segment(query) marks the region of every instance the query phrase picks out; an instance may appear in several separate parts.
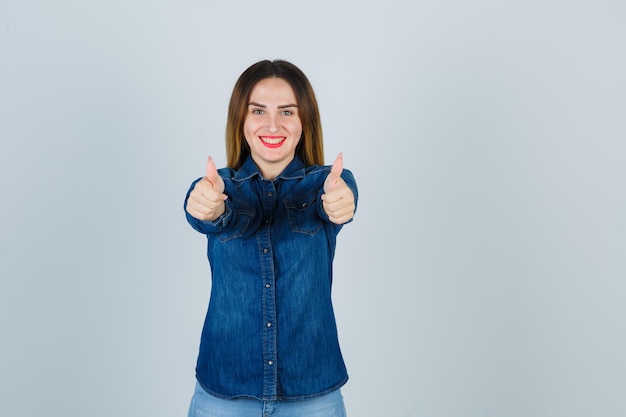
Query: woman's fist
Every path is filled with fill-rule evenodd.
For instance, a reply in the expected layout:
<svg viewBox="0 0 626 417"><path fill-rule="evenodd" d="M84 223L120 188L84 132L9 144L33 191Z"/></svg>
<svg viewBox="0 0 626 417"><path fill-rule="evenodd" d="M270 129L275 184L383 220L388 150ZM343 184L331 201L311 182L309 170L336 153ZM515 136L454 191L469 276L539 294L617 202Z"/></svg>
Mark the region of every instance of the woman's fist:
<svg viewBox="0 0 626 417"><path fill-rule="evenodd" d="M197 182L188 199L186 209L189 214L195 218L206 221L214 221L225 212L225 201L228 197L223 193L225 187L223 179L219 175L213 159L209 156L206 167L206 173L204 178Z"/></svg>

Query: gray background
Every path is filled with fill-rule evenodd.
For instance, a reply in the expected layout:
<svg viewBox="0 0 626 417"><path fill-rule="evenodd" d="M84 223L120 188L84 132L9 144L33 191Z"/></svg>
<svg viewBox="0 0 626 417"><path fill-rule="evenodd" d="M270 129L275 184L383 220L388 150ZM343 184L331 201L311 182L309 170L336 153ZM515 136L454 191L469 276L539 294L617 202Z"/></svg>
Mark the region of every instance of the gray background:
<svg viewBox="0 0 626 417"><path fill-rule="evenodd" d="M210 285L204 238L186 225L181 204L190 181L202 175L208 153L222 166L225 161L223 139L227 101L236 78L250 64L264 58L285 58L299 65L311 79L320 103L325 132L327 163L343 150L345 163L356 175L362 194L356 220L341 233L336 259L335 303L342 345L352 379L343 392L350 416L618 416L626 413L622 396L626 382L624 318L626 313L625 76L626 9L623 1L345 1L288 2L116 1L1 1L0 6L0 340L0 414L4 416L184 416L193 388L195 358Z"/></svg>

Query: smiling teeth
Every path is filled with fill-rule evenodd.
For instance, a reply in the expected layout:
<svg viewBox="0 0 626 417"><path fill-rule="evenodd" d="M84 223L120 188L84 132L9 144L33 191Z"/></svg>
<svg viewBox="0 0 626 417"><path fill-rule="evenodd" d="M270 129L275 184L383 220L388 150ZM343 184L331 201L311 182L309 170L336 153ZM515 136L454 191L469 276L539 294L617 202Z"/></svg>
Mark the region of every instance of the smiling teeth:
<svg viewBox="0 0 626 417"><path fill-rule="evenodd" d="M274 145L279 143L286 139L285 137L275 138L273 138L261 137L262 141L263 141L266 143Z"/></svg>

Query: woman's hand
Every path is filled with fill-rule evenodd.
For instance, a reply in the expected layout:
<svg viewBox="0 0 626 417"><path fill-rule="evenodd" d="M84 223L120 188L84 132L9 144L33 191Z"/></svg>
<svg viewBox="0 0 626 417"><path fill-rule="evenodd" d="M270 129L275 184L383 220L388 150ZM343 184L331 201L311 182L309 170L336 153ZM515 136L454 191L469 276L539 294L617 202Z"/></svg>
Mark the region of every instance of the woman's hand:
<svg viewBox="0 0 626 417"><path fill-rule="evenodd" d="M224 182L218 173L213 159L209 156L206 168L206 174L204 178L196 183L188 199L186 209L189 214L197 219L205 221L214 221L225 212L225 201L228 197L223 193L225 188Z"/></svg>
<svg viewBox="0 0 626 417"><path fill-rule="evenodd" d="M322 195L323 205L323 209L328 216L331 222L339 225L347 222L354 216L355 210L354 194L341 177L343 169L343 160L341 152L332 165L331 171L324 183L324 194Z"/></svg>

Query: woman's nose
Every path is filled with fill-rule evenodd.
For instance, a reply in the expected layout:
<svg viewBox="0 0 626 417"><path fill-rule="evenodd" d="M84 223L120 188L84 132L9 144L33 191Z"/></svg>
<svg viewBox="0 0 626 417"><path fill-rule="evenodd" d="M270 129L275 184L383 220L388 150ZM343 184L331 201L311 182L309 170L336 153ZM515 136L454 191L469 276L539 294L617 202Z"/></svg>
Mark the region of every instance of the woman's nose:
<svg viewBox="0 0 626 417"><path fill-rule="evenodd" d="M278 130L278 123L277 116L275 115L268 115L267 126L268 131L274 133Z"/></svg>

